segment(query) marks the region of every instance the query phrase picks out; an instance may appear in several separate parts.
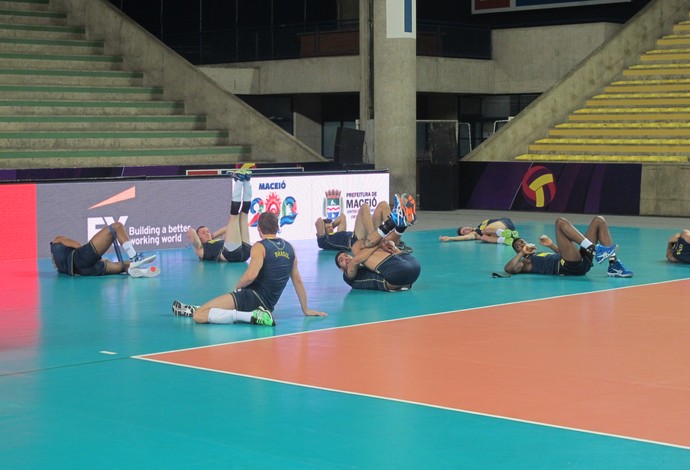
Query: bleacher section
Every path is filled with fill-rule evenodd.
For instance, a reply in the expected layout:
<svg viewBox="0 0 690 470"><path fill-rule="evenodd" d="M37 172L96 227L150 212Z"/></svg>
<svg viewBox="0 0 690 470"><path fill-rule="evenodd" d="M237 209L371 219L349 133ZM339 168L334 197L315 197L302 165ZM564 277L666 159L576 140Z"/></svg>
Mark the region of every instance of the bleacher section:
<svg viewBox="0 0 690 470"><path fill-rule="evenodd" d="M550 130L547 138L537 140L528 146L528 153L517 156L515 160L530 161L554 161L644 163L687 163L690 152L690 59L690 21L684 21L674 25L673 34L658 39L656 48L642 55L638 64L629 67L623 71L621 79L611 83L599 94L586 101L586 106L572 113L567 122L557 125Z"/></svg>
<svg viewBox="0 0 690 470"><path fill-rule="evenodd" d="M84 28L67 25L67 14L50 11L47 0L7 0L0 3L0 168L41 168L157 165L169 164L174 157L174 164L206 164L251 159L251 145L229 145L228 129L207 129L206 116L185 114L185 102L165 100L163 87L143 86L144 73L126 70L124 57L106 54L104 41L87 40Z"/></svg>

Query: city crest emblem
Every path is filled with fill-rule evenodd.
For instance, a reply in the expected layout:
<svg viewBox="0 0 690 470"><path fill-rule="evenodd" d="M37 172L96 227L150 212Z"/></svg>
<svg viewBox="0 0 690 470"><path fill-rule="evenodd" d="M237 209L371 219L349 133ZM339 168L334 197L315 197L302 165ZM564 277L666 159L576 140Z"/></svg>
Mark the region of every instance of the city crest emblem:
<svg viewBox="0 0 690 470"><path fill-rule="evenodd" d="M332 220L336 219L343 211L343 201L341 197L341 191L334 189L330 189L325 192L325 196L323 204L323 217Z"/></svg>

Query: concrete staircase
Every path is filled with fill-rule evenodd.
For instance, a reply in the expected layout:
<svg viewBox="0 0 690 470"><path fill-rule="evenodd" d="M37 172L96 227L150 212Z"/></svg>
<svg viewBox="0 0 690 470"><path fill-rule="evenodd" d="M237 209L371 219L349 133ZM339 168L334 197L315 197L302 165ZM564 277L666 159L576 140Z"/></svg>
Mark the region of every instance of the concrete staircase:
<svg viewBox="0 0 690 470"><path fill-rule="evenodd" d="M639 63L624 70L621 77L604 88L603 92L586 101L586 106L573 112L564 123L558 124L549 130L547 138L537 140L528 146L528 153L517 156L515 160L539 161L674 163L686 163L690 154L690 21L683 21L675 24L672 34L657 39L656 48L641 55Z"/></svg>
<svg viewBox="0 0 690 470"><path fill-rule="evenodd" d="M247 145L229 145L228 129L207 129L206 115L185 114L185 102L164 100L162 87L143 86L144 73L124 69L124 57L104 54L104 41L87 40L84 28L67 25L67 14L49 10L48 0L0 0L0 167L12 169L111 166L131 166L177 164L205 164L244 160L251 158L251 147Z"/></svg>

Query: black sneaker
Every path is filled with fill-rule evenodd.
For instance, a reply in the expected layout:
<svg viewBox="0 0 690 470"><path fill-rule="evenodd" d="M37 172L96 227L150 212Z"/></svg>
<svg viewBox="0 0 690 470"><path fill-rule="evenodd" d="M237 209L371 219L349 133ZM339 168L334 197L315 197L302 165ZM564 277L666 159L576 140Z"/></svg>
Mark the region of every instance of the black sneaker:
<svg viewBox="0 0 690 470"><path fill-rule="evenodd" d="M194 314L198 306L191 305L182 303L176 299L172 304L172 311L173 315L180 316L189 317L193 317Z"/></svg>

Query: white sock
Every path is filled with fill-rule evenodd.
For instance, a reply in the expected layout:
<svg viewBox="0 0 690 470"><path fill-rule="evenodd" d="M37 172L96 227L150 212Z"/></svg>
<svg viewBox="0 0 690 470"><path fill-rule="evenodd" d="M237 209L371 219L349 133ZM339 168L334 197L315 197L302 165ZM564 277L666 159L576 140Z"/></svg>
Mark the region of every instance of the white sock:
<svg viewBox="0 0 690 470"><path fill-rule="evenodd" d="M497 240L497 243L504 243L505 241L505 237L503 237L499 236ZM499 230L501 230L500 228Z"/></svg>
<svg viewBox="0 0 690 470"><path fill-rule="evenodd" d="M129 240L121 244L122 248L125 250L128 255L130 259L136 256L137 253L131 241Z"/></svg>
<svg viewBox="0 0 690 470"><path fill-rule="evenodd" d="M243 187L242 183L237 181L233 181L232 192L232 201L238 202L242 201L242 193Z"/></svg>
<svg viewBox="0 0 690 470"><path fill-rule="evenodd" d="M589 247L594 244L586 238L584 238L582 242L580 244L581 247L585 249L589 248Z"/></svg>
<svg viewBox="0 0 690 470"><path fill-rule="evenodd" d="M501 228L497 229L496 230L496 234L498 237L502 237L501 236L504 231L504 229L499 229Z"/></svg>
<svg viewBox="0 0 690 470"><path fill-rule="evenodd" d="M208 319L209 323L222 324L229 324L234 323L237 319L237 311L233 309L234 310L229 310L217 308L211 308L209 312Z"/></svg>
<svg viewBox="0 0 690 470"><path fill-rule="evenodd" d="M244 191L243 194L243 201L251 202L252 198L252 191L251 182L249 181L244 181L243 184Z"/></svg>
<svg viewBox="0 0 690 470"><path fill-rule="evenodd" d="M251 323L252 316L252 312L249 312L237 311L237 321L239 321L247 323Z"/></svg>
<svg viewBox="0 0 690 470"><path fill-rule="evenodd" d="M210 308L208 318L209 323L222 324L229 324L239 322L251 323L252 312L245 312L241 311L216 308Z"/></svg>

